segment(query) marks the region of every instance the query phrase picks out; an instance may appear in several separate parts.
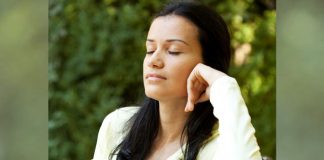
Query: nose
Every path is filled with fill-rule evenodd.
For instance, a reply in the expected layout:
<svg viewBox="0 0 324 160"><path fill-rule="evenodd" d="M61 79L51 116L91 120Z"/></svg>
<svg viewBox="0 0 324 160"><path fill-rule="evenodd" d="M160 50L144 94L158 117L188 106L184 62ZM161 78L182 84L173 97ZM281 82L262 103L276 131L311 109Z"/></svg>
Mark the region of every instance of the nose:
<svg viewBox="0 0 324 160"><path fill-rule="evenodd" d="M157 50L149 56L147 57L148 59L148 66L154 68L162 68L164 67L163 56L161 51Z"/></svg>

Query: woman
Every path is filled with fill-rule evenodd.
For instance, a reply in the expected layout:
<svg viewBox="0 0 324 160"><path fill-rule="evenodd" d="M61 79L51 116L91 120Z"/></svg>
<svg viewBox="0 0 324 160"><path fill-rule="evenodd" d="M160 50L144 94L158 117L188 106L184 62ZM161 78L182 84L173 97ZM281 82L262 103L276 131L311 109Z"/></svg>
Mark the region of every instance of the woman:
<svg viewBox="0 0 324 160"><path fill-rule="evenodd" d="M105 159L132 160L175 160L179 159L192 160L196 159L203 160L236 160L261 159L258 145L254 135L255 131L250 121L250 117L236 81L227 75L230 62L230 39L226 24L221 17L208 8L197 3L189 2L170 3L154 19L148 32L146 44L147 52L143 64L143 78L146 96L148 97L145 104L140 107L127 107L116 110L106 117L100 129L94 156L95 160Z"/></svg>

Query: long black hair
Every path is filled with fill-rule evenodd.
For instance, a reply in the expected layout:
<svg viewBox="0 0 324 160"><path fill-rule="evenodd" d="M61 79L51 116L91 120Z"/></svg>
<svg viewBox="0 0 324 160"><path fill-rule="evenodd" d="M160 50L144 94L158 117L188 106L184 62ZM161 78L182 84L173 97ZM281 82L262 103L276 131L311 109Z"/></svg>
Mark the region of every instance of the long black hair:
<svg viewBox="0 0 324 160"><path fill-rule="evenodd" d="M202 48L203 63L222 72L227 73L229 67L231 55L230 50L230 38L227 26L222 18L212 10L205 6L197 2L189 2L179 1L169 3L161 12L157 14L155 18L163 16L172 15L182 16L195 24L198 29L199 34L198 38ZM151 150L152 144L158 133L159 129L159 105L158 101L151 98L146 98L145 102L138 112L131 117L126 126L127 133L122 142L118 145L110 156L117 155L117 160L142 160L146 158ZM213 126L218 123L218 119L213 114L213 108L210 102L197 103L193 112L192 112L187 120L183 130L180 143L184 145L184 138L186 135L187 141L183 151L185 160L195 160L199 152L200 148L204 145L206 140L210 137Z"/></svg>

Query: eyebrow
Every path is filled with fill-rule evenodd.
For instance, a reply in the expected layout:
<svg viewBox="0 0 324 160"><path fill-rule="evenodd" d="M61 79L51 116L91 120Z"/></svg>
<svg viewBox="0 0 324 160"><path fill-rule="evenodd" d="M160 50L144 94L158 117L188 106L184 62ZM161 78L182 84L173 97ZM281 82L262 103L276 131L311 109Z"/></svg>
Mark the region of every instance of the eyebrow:
<svg viewBox="0 0 324 160"><path fill-rule="evenodd" d="M179 42L184 43L184 44L189 46L190 45L186 42L180 39L168 39L165 41L170 42ZM155 40L149 39L148 39L145 41L151 42L155 42Z"/></svg>

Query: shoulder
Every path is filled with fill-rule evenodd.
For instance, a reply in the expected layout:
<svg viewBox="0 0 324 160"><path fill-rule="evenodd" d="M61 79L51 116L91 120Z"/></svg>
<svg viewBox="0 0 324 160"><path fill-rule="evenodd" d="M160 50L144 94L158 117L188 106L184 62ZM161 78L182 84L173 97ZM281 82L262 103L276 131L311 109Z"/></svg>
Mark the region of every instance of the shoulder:
<svg viewBox="0 0 324 160"><path fill-rule="evenodd" d="M106 116L103 122L103 127L106 123L108 126L108 124L113 128L117 127L121 127L124 126L124 122L125 123L138 111L140 107L136 106L127 106L129 107L125 107L119 108L112 112Z"/></svg>
<svg viewBox="0 0 324 160"><path fill-rule="evenodd" d="M122 135L123 134L123 130L126 124L131 117L137 112L140 107L131 106L127 107L119 108L112 112L107 115L104 119L101 125L99 132L99 136L110 137L116 136L118 137Z"/></svg>
<svg viewBox="0 0 324 160"><path fill-rule="evenodd" d="M138 106L129 106L125 107L119 108L107 115L107 117L115 117L113 116L122 117L120 118L131 116L135 113L137 112L140 107Z"/></svg>
<svg viewBox="0 0 324 160"><path fill-rule="evenodd" d="M118 143L125 133L124 130L125 126L130 118L137 112L140 107L131 106L129 107L125 107L117 109L106 116L101 125L98 136L102 142L103 143L107 143L107 145L112 145L110 144Z"/></svg>
<svg viewBox="0 0 324 160"><path fill-rule="evenodd" d="M124 132L123 131L125 125L130 118L137 112L140 107L131 106L129 107L125 107L117 109L114 111L108 114L103 121L98 134L96 147L94 157L93 159L104 159L109 156L109 155L120 141L123 137Z"/></svg>

